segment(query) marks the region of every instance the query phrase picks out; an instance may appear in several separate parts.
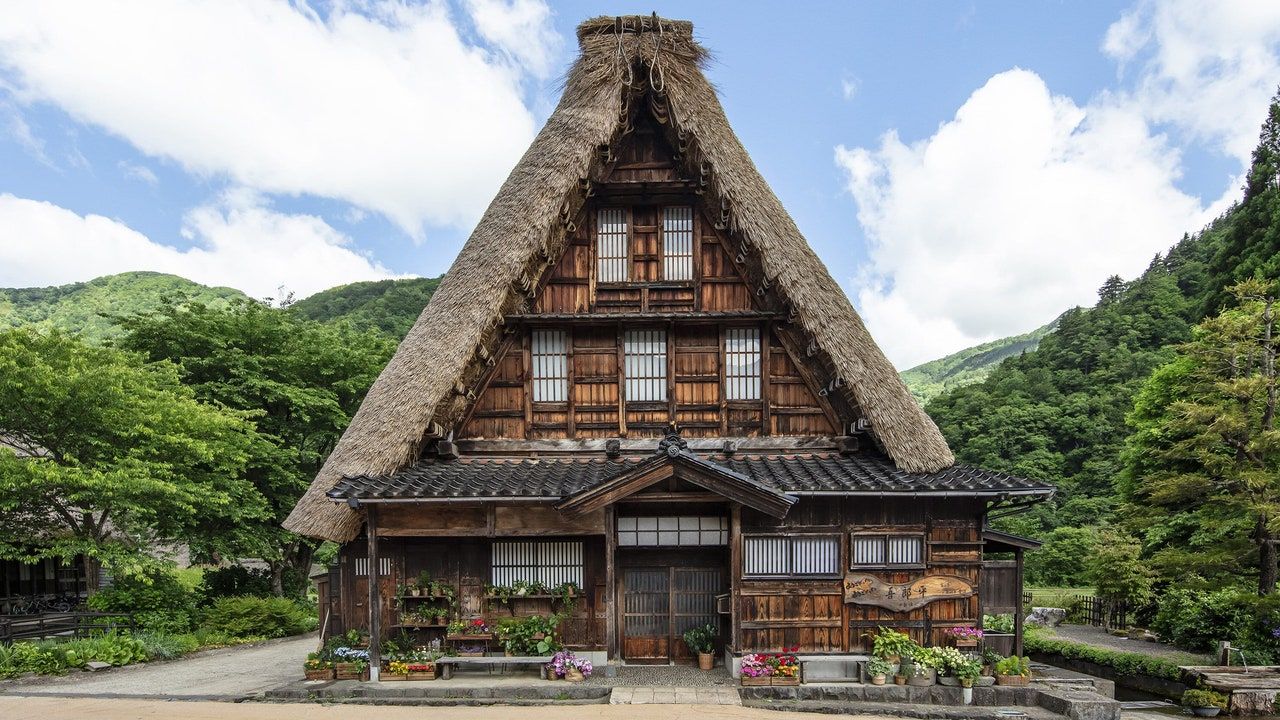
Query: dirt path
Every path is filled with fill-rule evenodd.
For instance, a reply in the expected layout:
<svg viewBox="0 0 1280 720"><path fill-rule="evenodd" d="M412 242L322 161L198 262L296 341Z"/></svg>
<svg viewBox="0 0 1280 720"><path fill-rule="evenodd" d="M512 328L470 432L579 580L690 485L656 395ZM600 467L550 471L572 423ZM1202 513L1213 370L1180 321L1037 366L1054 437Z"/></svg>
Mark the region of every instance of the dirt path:
<svg viewBox="0 0 1280 720"><path fill-rule="evenodd" d="M219 700L242 699L298 679L301 675L301 665L307 653L315 649L317 637L310 635L249 646L210 651L170 662L141 664L94 673L78 672L59 677L0 683L0 695L39 695L141 698L154 697L189 699L201 698ZM8 715L0 710L0 717L38 717L34 715Z"/></svg>
<svg viewBox="0 0 1280 720"><path fill-rule="evenodd" d="M41 720L147 720L169 718L188 720L406 720L428 717L434 720L530 720L650 720L656 716L666 720L779 720L777 711L728 706L672 705L655 706L601 705L514 707L507 706L473 707L403 707L347 705L187 702L76 698L16 697L0 696L0 718L37 718ZM829 720L830 716L807 713L787 713L786 718L797 720ZM850 715L851 720L869 720L880 716Z"/></svg>
<svg viewBox="0 0 1280 720"><path fill-rule="evenodd" d="M1165 644L1112 636L1104 628L1081 625L1064 625L1051 629L1053 634L1063 639L1122 652L1138 653L1162 658L1181 665L1215 664L1210 656L1193 653Z"/></svg>

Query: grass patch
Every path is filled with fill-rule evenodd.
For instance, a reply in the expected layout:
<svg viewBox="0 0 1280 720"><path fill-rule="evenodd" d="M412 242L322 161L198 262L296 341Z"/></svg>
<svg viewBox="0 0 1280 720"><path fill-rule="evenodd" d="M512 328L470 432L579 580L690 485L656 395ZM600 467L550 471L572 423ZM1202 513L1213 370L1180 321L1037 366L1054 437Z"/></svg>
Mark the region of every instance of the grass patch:
<svg viewBox="0 0 1280 720"><path fill-rule="evenodd" d="M1108 667L1121 675L1145 675L1178 682L1182 676L1178 663L1172 660L1140 653L1117 651L1053 637L1046 637L1037 633L1032 633L1023 638L1025 651L1030 654L1057 655L1067 659L1087 662Z"/></svg>
<svg viewBox="0 0 1280 720"><path fill-rule="evenodd" d="M1091 596L1095 594L1094 588L1090 587L1028 587L1023 591L1032 595L1032 606L1039 607L1049 607L1066 608L1077 595Z"/></svg>

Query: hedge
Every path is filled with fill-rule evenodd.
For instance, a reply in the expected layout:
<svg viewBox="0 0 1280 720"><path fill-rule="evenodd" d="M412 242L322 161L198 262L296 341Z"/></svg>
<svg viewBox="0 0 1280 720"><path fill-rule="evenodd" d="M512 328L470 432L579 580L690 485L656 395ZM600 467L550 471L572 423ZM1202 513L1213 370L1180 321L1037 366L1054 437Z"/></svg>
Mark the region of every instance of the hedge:
<svg viewBox="0 0 1280 720"><path fill-rule="evenodd" d="M1025 652L1049 655L1057 655L1070 660L1076 660L1109 667L1121 675L1145 675L1178 682L1183 677L1178 665L1166 659L1138 653L1116 651L1075 642L1053 638L1034 637L1029 635L1024 640Z"/></svg>

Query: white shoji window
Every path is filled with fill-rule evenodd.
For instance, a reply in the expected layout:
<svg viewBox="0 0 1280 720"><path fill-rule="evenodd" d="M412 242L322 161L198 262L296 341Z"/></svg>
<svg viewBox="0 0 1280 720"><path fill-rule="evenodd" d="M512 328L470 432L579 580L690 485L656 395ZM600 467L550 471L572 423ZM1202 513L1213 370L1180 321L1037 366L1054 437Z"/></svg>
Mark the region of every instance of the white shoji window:
<svg viewBox="0 0 1280 720"><path fill-rule="evenodd" d="M582 588L583 582L583 567L584 545L582 541L495 541L492 546L491 581L494 585L509 586L517 581L540 582L551 588L570 581Z"/></svg>
<svg viewBox="0 0 1280 720"><path fill-rule="evenodd" d="M725 333L725 370L726 398L730 400L759 400L761 396L761 347L760 332L758 328L728 328Z"/></svg>
<svg viewBox="0 0 1280 720"><path fill-rule="evenodd" d="M694 244L692 207L683 206L679 207L667 207L663 209L663 247L664 269L663 279L668 280L693 280L693 254Z"/></svg>
<svg viewBox="0 0 1280 720"><path fill-rule="evenodd" d="M598 264L597 279L601 282L626 282L629 278L628 237L627 210L623 208L602 208L597 215L597 250Z"/></svg>
<svg viewBox="0 0 1280 720"><path fill-rule="evenodd" d="M617 517L618 546L635 547L674 546L727 546L729 528L728 519L723 517L670 516L666 517Z"/></svg>
<svg viewBox="0 0 1280 720"><path fill-rule="evenodd" d="M835 535L815 536L744 536L744 576L833 576L839 574L840 538Z"/></svg>
<svg viewBox="0 0 1280 720"><path fill-rule="evenodd" d="M531 350L533 402L567 402L568 387L566 332L561 330L536 330L532 333Z"/></svg>
<svg viewBox="0 0 1280 720"><path fill-rule="evenodd" d="M851 540L851 564L856 567L875 566L916 566L924 564L924 544L923 537L919 535L852 535Z"/></svg>
<svg viewBox="0 0 1280 720"><path fill-rule="evenodd" d="M665 402L667 398L667 339L665 330L628 330L624 337L624 372L626 384L626 402Z"/></svg>

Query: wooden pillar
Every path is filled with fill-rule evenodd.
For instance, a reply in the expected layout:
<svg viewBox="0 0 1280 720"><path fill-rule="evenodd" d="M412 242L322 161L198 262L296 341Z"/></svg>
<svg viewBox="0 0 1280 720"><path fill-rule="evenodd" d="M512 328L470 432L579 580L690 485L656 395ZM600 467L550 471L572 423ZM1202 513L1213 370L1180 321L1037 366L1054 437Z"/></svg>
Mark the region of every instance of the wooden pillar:
<svg viewBox="0 0 1280 720"><path fill-rule="evenodd" d="M381 602L377 524L377 505L365 505L368 543L368 584L369 628L369 665L370 679L376 682L380 680L381 649L380 645L381 623Z"/></svg>
<svg viewBox="0 0 1280 720"><path fill-rule="evenodd" d="M1023 656L1023 609L1022 605L1024 589L1024 548L1015 548L1016 572L1016 586L1014 622L1014 631L1015 635L1014 646L1014 655L1019 657Z"/></svg>
<svg viewBox="0 0 1280 720"><path fill-rule="evenodd" d="M727 646L731 651L738 651L741 646L741 632L740 628L741 602L740 598L743 561L743 554L741 530L742 505L736 502L731 504L731 520L729 537L730 551L730 617L731 621L730 636Z"/></svg>
<svg viewBox="0 0 1280 720"><path fill-rule="evenodd" d="M616 572L617 539L616 526L616 508L611 505L605 511L605 590L606 640L607 656L609 660L618 659L618 626Z"/></svg>

